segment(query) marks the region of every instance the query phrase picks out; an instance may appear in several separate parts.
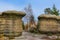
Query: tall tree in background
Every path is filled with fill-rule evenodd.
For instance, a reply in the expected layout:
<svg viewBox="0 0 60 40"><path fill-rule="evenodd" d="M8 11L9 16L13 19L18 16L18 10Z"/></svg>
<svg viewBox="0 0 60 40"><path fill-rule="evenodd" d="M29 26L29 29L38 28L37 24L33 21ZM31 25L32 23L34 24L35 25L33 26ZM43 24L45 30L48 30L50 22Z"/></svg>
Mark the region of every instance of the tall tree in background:
<svg viewBox="0 0 60 40"><path fill-rule="evenodd" d="M26 12L26 16L23 18L27 19L25 20L29 22L31 19L31 17L32 15L34 20L33 12L30 4L29 3L28 7L25 7L24 10Z"/></svg>
<svg viewBox="0 0 60 40"><path fill-rule="evenodd" d="M52 12L52 14L59 15L59 10L56 10L58 9L54 6L56 5L53 5Z"/></svg>
<svg viewBox="0 0 60 40"><path fill-rule="evenodd" d="M24 9L25 13L26 11L26 16L24 18L28 25L28 27L30 22L31 24L35 22L33 13L30 3L27 8L26 6Z"/></svg>

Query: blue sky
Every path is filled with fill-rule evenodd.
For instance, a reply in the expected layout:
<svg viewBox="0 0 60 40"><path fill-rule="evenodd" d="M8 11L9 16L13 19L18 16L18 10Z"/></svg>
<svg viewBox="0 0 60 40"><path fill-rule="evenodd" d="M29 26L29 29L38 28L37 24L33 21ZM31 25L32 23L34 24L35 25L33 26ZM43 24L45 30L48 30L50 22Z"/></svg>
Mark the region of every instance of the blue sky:
<svg viewBox="0 0 60 40"><path fill-rule="evenodd" d="M57 9L59 9L60 11L60 0L0 0L0 11L3 12L1 11L11 10L15 10L19 11L24 9L24 7L25 7L30 3L32 6L33 11L35 18L36 20L39 15L44 13L44 9L49 7L52 8L53 4L55 4Z"/></svg>

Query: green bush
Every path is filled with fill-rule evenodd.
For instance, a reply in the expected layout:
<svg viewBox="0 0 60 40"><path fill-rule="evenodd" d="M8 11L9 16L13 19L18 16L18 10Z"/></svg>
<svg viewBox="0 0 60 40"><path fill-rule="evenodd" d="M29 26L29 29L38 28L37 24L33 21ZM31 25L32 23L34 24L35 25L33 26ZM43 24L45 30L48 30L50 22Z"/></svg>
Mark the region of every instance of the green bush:
<svg viewBox="0 0 60 40"><path fill-rule="evenodd" d="M34 33L39 33L37 29L38 28L32 28L34 27L30 28L29 32Z"/></svg>

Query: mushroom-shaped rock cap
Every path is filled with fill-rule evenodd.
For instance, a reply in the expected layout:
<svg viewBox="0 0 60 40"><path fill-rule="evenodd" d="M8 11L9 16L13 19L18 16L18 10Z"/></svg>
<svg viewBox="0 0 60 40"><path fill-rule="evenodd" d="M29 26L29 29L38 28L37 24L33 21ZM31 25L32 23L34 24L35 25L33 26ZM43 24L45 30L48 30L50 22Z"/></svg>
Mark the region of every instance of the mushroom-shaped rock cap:
<svg viewBox="0 0 60 40"><path fill-rule="evenodd" d="M60 20L60 16L57 16L57 19Z"/></svg>
<svg viewBox="0 0 60 40"><path fill-rule="evenodd" d="M47 14L43 14L39 16L38 19L43 18L53 18L57 19L57 16L55 15Z"/></svg>
<svg viewBox="0 0 60 40"><path fill-rule="evenodd" d="M26 15L25 12L20 11L10 10L9 11L5 11L1 13L4 14L13 14L25 16Z"/></svg>

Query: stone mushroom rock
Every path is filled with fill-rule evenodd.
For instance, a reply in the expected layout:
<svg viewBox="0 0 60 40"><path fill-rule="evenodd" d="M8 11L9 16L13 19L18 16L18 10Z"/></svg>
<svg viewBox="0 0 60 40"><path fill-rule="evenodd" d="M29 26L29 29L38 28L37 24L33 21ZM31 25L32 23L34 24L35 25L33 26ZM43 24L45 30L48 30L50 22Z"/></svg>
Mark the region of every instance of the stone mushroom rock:
<svg viewBox="0 0 60 40"><path fill-rule="evenodd" d="M60 16L53 15L49 14L43 14L39 16L38 15L38 19L39 25L38 23L39 27L39 30L43 32L47 32L48 34L48 32L57 33L59 31L60 33L59 29L60 31L59 25L60 27L59 23L60 25L60 21L58 20L60 20Z"/></svg>

